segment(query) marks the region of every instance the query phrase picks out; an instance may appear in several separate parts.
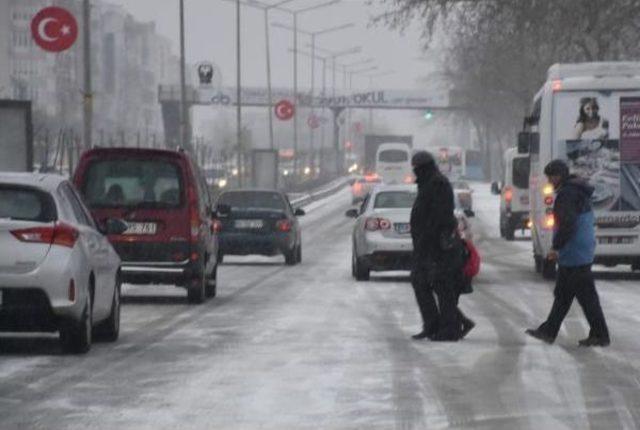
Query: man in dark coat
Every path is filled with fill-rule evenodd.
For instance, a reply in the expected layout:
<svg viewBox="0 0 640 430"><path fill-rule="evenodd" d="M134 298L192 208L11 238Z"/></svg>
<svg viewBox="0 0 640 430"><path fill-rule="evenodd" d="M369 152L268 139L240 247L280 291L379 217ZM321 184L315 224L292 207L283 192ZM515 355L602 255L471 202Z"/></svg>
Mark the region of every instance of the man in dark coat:
<svg viewBox="0 0 640 430"><path fill-rule="evenodd" d="M457 308L457 304L461 286L462 248L458 246L449 247L455 240L457 222L454 213L454 196L452 188L447 178L441 174L432 155L425 151L419 151L412 157L412 164L418 188L418 194L412 209L410 222L413 246L413 257L412 284L423 322L423 330L412 338L417 339L429 338L433 340L450 341L458 340L473 327L473 323L462 315ZM434 291L438 299L437 305L434 295Z"/></svg>
<svg viewBox="0 0 640 430"><path fill-rule="evenodd" d="M554 293L554 302L547 320L536 329L530 329L525 332L531 336L552 344L559 333L560 327L570 308L575 297L582 308L590 326L589 336L579 342L579 346L608 346L610 342L609 333L596 289L591 269L594 257L595 245L594 215L591 205L591 199L594 189L583 180L569 173L569 168L563 160L553 160L545 168L544 172L556 191L556 196L553 211L556 226L553 237L552 249L547 258L557 261L559 266Z"/></svg>

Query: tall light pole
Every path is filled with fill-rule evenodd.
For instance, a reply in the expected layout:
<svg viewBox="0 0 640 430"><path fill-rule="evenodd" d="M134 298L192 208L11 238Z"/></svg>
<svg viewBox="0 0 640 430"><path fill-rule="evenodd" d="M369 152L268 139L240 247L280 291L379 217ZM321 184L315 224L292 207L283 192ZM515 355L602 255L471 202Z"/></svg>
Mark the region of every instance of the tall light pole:
<svg viewBox="0 0 640 430"><path fill-rule="evenodd" d="M343 30L353 27L355 24L351 23L335 26L314 31L304 30L279 23L274 23L273 26L279 28L285 29L294 32L294 48L289 52L293 52L296 59L298 53L303 53L297 49L295 35L297 32L310 36L311 40L311 53L306 55L311 58L311 99L315 98L315 61L317 57L315 54L315 43L316 37ZM313 161L313 151L315 140L315 135L314 130L310 127L310 143L312 155L312 163ZM313 105L311 109L311 115L315 114ZM324 73L324 67L323 69L323 75Z"/></svg>
<svg viewBox="0 0 640 430"><path fill-rule="evenodd" d="M270 46L269 15L269 11L296 0L283 0L274 4L268 4L255 0L248 0L239 2L243 5L256 8L263 10L264 16L265 40L266 66L267 93L268 103L269 141L270 149L275 149L274 140L273 111L272 86L271 71ZM226 0L229 1L239 1L237 0Z"/></svg>
<svg viewBox="0 0 640 430"><path fill-rule="evenodd" d="M84 142L85 148L89 149L92 145L93 113L93 95L92 86L91 63L91 11L90 0L83 0L83 52L84 74L83 114L84 125L83 126Z"/></svg>
<svg viewBox="0 0 640 430"><path fill-rule="evenodd" d="M362 51L362 46L354 46L354 47L347 49L339 51L334 51L322 48L316 47L317 50L323 53L331 58L332 62L332 97L335 97L336 81L337 63L337 59L346 56L357 54Z"/></svg>
<svg viewBox="0 0 640 430"><path fill-rule="evenodd" d="M294 143L294 174L298 174L298 107L298 87L297 76L298 72L297 68L298 34L298 16L305 13L313 11L339 3L342 0L330 0L330 1L300 9L292 9L277 7L276 9L291 14L293 19L293 72L294 83L293 84L295 109L293 119Z"/></svg>
<svg viewBox="0 0 640 430"><path fill-rule="evenodd" d="M184 0L180 0L179 3L180 29L180 107L179 111L180 125L180 146L190 150L190 142L188 142L188 110L186 100L186 75L185 44L184 4Z"/></svg>

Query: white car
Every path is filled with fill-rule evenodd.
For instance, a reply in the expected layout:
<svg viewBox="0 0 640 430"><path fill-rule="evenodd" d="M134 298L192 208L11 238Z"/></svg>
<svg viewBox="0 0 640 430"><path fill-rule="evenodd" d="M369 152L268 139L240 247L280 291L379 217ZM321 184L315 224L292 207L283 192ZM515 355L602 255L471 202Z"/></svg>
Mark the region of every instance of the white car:
<svg viewBox="0 0 640 430"><path fill-rule="evenodd" d="M382 185L374 188L365 200L360 208L347 211L346 216L356 218L352 236L352 275L357 280L368 280L371 271L411 270L413 248L410 227L411 210L417 194L417 185ZM467 216L474 216L473 211L461 209L457 198L455 214L458 220L458 228L461 235L464 239L472 240L471 228Z"/></svg>
<svg viewBox="0 0 640 430"><path fill-rule="evenodd" d="M90 349L94 333L109 341L115 341L119 335L120 317L120 259L103 233L122 233L127 226L120 220L108 220L102 232L99 231L79 195L70 182L61 176L25 173L0 173L0 332L59 332L63 348L68 352L85 353Z"/></svg>

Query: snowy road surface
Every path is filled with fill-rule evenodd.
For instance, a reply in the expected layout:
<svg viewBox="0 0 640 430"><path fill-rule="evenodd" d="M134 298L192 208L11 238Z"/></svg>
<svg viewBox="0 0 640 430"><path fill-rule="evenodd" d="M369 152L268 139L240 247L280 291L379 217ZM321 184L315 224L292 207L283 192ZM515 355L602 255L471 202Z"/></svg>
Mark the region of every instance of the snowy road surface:
<svg viewBox="0 0 640 430"><path fill-rule="evenodd" d="M551 347L524 336L524 329L538 324L545 317L552 301L552 283L541 280L532 270L530 243L523 240L508 243L498 238L496 199L488 194L488 185L478 185L474 198L478 217L473 220L476 237L485 261L473 295L462 297L462 307L478 325L463 342L449 344L410 341L410 335L420 330L419 316L406 272L372 277L371 282L355 282L350 275L350 234L352 221L343 215L351 200L348 189L314 205L303 221L303 265L287 268L280 258L228 258L219 275L218 297L201 306L187 306L184 290L168 287L127 287L120 340L114 344L96 344L87 356L63 356L55 336L0 336L0 429L5 429L349 429L413 429L464 428L501 429L631 429L640 427L640 282L625 269L599 275L598 286L612 336L612 346L606 349L579 349L575 344L588 333L586 324L576 303L569 314L556 344Z"/></svg>

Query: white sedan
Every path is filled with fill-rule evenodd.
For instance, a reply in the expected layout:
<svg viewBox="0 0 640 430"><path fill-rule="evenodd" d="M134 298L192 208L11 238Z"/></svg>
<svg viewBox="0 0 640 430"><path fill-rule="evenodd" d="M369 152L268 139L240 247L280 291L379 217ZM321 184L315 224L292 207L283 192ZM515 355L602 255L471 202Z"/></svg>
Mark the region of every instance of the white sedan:
<svg viewBox="0 0 640 430"><path fill-rule="evenodd" d="M1 173L0 178L0 332L59 332L63 348L68 352L85 353L91 348L93 333L108 341L115 341L119 335L120 315L120 260L104 234L123 232L127 225L118 220L109 220L103 230L99 231L79 195L70 182L61 176L24 173L15 174Z"/></svg>
<svg viewBox="0 0 640 430"><path fill-rule="evenodd" d="M417 185L382 185L374 188L365 200L360 208L347 211L346 216L356 218L352 236L352 275L357 280L368 280L372 271L411 270L413 248L410 227L411 210L417 194ZM457 198L455 214L458 221L458 228L461 236L471 241L472 235L468 217L474 216L473 211L461 209Z"/></svg>

